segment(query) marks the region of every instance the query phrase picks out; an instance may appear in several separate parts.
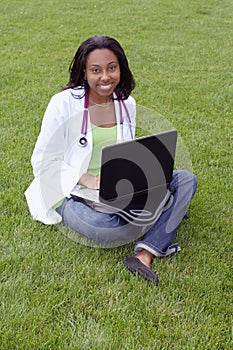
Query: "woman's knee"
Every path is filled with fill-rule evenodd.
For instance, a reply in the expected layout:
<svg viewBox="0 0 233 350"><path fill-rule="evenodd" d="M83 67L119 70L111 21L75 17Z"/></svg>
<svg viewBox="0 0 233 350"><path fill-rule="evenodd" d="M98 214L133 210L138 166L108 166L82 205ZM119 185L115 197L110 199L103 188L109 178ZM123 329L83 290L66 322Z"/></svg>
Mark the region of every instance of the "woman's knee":
<svg viewBox="0 0 233 350"><path fill-rule="evenodd" d="M191 172L187 170L176 170L178 171L174 171L174 175L175 185L176 189L181 187L186 188L187 192L192 191L193 193L193 195L196 191L197 185L197 179L195 175Z"/></svg>
<svg viewBox="0 0 233 350"><path fill-rule="evenodd" d="M184 180L186 183L190 185L190 190L193 191L193 195L196 191L197 185L197 179L195 175L191 172L187 170L183 170L182 173L183 171Z"/></svg>

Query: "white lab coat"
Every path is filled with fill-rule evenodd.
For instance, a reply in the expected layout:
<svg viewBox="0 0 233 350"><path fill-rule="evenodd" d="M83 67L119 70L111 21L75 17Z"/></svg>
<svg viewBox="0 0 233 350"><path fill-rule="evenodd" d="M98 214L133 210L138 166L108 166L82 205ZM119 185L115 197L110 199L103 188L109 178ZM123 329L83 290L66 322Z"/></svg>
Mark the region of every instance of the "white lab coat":
<svg viewBox="0 0 233 350"><path fill-rule="evenodd" d="M88 128L86 137L88 142L87 147L80 147L78 143L81 136L81 129L83 117L84 103L84 98L79 99L73 97L72 93L77 95L77 90L67 89L53 96L47 107L43 120L40 133L35 146L31 160L34 176L35 177L31 184L25 192L26 199L33 219L43 222L45 224L55 224L61 222L62 218L52 207L65 197L69 198L72 190L77 184L81 176L87 171L92 152L92 133L88 115ZM125 109L122 107L123 117L123 127L120 123L119 101L114 101L117 121L117 142L125 140L131 139L131 133L129 124ZM125 101L131 120L131 127L133 138L135 134L136 114L136 106L135 101L131 96ZM84 91L80 90L79 95Z"/></svg>

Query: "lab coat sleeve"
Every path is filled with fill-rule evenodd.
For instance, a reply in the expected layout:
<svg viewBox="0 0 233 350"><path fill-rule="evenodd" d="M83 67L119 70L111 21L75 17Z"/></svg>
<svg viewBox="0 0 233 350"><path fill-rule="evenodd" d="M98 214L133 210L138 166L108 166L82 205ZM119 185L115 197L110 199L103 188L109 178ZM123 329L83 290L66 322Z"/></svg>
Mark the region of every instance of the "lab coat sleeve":
<svg viewBox="0 0 233 350"><path fill-rule="evenodd" d="M30 211L34 219L47 223L54 223L59 222L61 218L52 207L62 199L69 196L71 191L78 181L82 174L81 169L81 164L74 167L64 160L65 151L66 152L69 129L70 120L68 116L68 106L64 105L60 107L52 99L47 107L42 124L40 133L37 140L31 161L35 178L25 193Z"/></svg>

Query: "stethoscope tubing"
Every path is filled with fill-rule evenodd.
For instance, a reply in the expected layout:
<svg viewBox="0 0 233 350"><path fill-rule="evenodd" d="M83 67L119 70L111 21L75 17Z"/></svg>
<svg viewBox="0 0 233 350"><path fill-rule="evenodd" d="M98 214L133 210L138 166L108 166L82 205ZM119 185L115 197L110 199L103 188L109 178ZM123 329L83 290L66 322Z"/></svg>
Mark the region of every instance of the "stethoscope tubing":
<svg viewBox="0 0 233 350"><path fill-rule="evenodd" d="M82 124L81 129L81 136L79 140L79 146L81 147L86 147L88 142L86 136L87 135L88 123L88 111L89 99L89 95L87 91L84 97L84 108ZM122 104L124 108L126 113L129 124L130 129L131 137L133 140L133 136L131 124L131 119L126 105L124 101L120 99L118 99L119 103L120 115L121 135L121 136L123 140L123 117Z"/></svg>

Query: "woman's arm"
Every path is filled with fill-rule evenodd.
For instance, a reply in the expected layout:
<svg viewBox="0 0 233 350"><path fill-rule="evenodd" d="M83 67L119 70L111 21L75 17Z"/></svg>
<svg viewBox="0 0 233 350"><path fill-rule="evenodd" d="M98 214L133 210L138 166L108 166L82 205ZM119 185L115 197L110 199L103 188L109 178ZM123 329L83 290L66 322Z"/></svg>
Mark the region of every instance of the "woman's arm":
<svg viewBox="0 0 233 350"><path fill-rule="evenodd" d="M88 188L95 189L99 189L100 181L100 176L94 176L90 174L86 173L82 175L78 182L78 184L84 186Z"/></svg>

